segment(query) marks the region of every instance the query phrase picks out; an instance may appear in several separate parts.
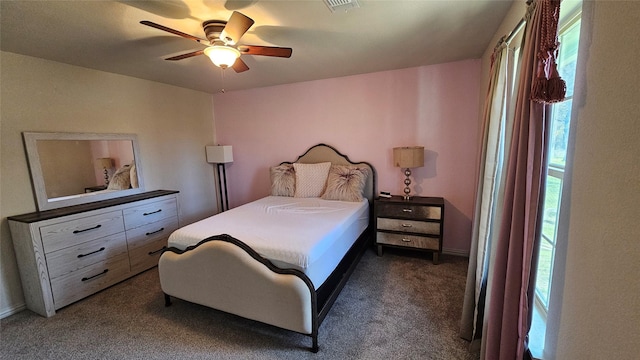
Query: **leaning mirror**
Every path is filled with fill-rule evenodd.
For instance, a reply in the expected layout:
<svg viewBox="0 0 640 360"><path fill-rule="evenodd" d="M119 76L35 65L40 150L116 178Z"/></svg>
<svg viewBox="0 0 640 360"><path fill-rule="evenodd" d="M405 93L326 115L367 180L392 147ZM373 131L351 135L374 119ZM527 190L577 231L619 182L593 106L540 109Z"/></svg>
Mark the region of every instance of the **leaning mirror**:
<svg viewBox="0 0 640 360"><path fill-rule="evenodd" d="M34 191L39 211L115 198L143 192L144 184L136 134L58 133L25 132L23 134Z"/></svg>

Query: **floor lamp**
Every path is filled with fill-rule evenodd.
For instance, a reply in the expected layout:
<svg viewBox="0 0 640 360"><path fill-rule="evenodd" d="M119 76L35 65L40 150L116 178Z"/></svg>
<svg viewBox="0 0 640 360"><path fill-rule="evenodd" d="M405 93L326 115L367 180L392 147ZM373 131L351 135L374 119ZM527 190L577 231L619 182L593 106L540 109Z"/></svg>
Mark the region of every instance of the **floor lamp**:
<svg viewBox="0 0 640 360"><path fill-rule="evenodd" d="M217 165L218 189L221 207L221 211L229 210L226 173L224 164L233 162L232 146L219 146L206 146L206 155L208 163L213 163ZM223 180L224 182L224 198L223 195Z"/></svg>

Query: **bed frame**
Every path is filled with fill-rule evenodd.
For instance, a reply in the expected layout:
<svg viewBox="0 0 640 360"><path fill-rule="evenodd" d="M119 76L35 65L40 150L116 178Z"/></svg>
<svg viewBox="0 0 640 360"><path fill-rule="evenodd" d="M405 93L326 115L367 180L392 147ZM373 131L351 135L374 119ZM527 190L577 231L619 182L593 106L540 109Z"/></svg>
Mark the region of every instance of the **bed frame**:
<svg viewBox="0 0 640 360"><path fill-rule="evenodd" d="M369 226L360 236L322 286L316 289L309 278L299 270L278 268L240 240L225 234L213 236L183 250L172 247L166 249L160 257L158 266L161 285L165 298L165 306L171 306L171 296L310 336L312 340L311 352L318 352L318 329L359 261L366 248L372 244L373 224L373 202L376 186L376 173L372 165L366 162L354 162L329 145L319 144L309 149L294 162L301 163L314 163L330 161L334 164L367 166L371 169L365 188L365 195L369 201L370 216Z"/></svg>

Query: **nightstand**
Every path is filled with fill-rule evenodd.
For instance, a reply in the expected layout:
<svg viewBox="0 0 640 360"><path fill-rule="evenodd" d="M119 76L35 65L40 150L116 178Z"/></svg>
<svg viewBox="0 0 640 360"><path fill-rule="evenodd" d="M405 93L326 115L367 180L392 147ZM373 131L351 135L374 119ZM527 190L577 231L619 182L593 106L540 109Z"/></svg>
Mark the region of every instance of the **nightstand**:
<svg viewBox="0 0 640 360"><path fill-rule="evenodd" d="M433 263L437 264L442 250L444 215L444 199L440 197L425 197L413 196L410 200L406 200L401 196L393 196L389 198L378 197L374 203L376 227L376 243L378 255L382 256L383 246L397 247L428 251L433 252Z"/></svg>
<svg viewBox="0 0 640 360"><path fill-rule="evenodd" d="M100 186L96 186L88 187L84 188L86 194L87 193L98 191L105 190L107 189L107 187L106 185L102 185Z"/></svg>

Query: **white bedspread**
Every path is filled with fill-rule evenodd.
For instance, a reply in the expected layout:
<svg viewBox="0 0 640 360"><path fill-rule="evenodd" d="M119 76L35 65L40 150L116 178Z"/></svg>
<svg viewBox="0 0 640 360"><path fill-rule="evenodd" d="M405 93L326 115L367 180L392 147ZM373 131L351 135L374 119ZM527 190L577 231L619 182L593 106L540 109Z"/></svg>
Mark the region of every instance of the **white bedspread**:
<svg viewBox="0 0 640 360"><path fill-rule="evenodd" d="M291 264L303 270L328 253L335 252L334 247L345 249L342 256L368 224L369 206L366 199L358 203L354 202L332 201L315 198L301 198L274 196L269 196L186 226L174 232L168 239L168 246L183 249L213 235L228 234L244 242L264 257L275 262ZM346 240L344 234L349 233Z"/></svg>

